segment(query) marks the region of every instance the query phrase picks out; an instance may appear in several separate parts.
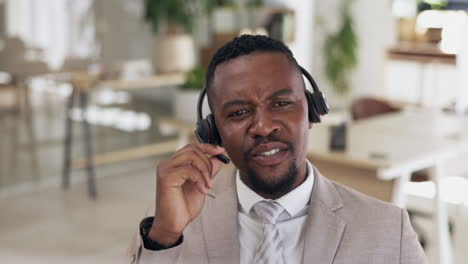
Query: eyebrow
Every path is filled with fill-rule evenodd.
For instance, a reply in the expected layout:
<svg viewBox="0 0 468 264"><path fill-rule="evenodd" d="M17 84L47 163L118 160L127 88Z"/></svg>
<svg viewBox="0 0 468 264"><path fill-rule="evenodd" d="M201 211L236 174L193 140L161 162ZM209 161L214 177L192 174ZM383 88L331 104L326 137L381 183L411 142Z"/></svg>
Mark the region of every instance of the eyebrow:
<svg viewBox="0 0 468 264"><path fill-rule="evenodd" d="M286 89L286 88L274 92L266 98L269 100L282 95L285 95L293 93L294 92L290 89ZM241 105L245 105L248 103L244 100L236 99L235 100L229 101L224 104L223 105L223 110L224 110L232 106Z"/></svg>
<svg viewBox="0 0 468 264"><path fill-rule="evenodd" d="M292 93L294 92L290 89L285 89L287 88L283 89L273 92L271 95L269 95L267 99L271 100L272 99L279 96L283 95L287 95Z"/></svg>
<svg viewBox="0 0 468 264"><path fill-rule="evenodd" d="M223 110L224 110L232 106L239 105L243 105L247 104L247 102L243 100L235 99L237 100L233 100L228 102L224 104L223 105Z"/></svg>

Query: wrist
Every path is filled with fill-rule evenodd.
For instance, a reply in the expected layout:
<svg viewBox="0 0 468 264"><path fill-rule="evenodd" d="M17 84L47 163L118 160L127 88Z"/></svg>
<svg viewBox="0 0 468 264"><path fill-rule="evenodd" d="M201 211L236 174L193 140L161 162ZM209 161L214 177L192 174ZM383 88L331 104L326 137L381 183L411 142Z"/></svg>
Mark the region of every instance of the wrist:
<svg viewBox="0 0 468 264"><path fill-rule="evenodd" d="M150 230L148 234L148 237L152 240L163 246L168 247L170 247L176 244L179 240L182 235L182 233L169 231L164 228L160 225L157 220L155 220L152 225Z"/></svg>

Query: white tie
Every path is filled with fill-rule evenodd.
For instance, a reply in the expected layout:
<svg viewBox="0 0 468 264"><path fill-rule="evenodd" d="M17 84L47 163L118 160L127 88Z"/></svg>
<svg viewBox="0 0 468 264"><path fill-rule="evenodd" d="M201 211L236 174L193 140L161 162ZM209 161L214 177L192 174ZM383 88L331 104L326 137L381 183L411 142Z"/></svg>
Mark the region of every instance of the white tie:
<svg viewBox="0 0 468 264"><path fill-rule="evenodd" d="M254 263L259 264L259 263L272 264L281 264L285 263L283 253L283 247L281 239L279 236L279 232L276 226L279 217L284 210L284 208L279 204L275 202L269 201L261 201L254 205L253 209L257 216L260 221L264 223L263 238L258 248L254 259Z"/></svg>

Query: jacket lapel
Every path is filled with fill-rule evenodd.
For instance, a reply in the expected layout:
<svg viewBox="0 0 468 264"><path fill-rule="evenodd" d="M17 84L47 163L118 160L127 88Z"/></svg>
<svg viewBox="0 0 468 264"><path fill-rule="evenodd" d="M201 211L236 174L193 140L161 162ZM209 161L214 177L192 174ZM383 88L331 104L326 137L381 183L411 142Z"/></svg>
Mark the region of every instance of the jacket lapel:
<svg viewBox="0 0 468 264"><path fill-rule="evenodd" d="M240 261L240 250L238 236L238 203L235 179L235 173L236 171L234 167L223 168L215 179L214 188L209 192L213 197L208 196L203 210L202 219L203 229L208 259L209 263L234 263L238 264Z"/></svg>
<svg viewBox="0 0 468 264"><path fill-rule="evenodd" d="M327 264L332 263L341 240L346 224L340 217L336 215L334 211L343 207L339 194L332 183L326 179L314 168L314 185L310 201L309 214L305 227L303 263L318 263Z"/></svg>

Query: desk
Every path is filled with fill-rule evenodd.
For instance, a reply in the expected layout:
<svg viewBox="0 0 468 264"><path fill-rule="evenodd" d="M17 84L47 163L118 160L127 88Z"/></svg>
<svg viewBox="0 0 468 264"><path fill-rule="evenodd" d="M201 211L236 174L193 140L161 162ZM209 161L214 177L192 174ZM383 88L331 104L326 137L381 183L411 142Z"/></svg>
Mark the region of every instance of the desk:
<svg viewBox="0 0 468 264"><path fill-rule="evenodd" d="M86 168L88 180L88 191L91 198L96 198L97 194L95 183L95 178L94 165L105 164L144 157L171 152L175 143L171 142L152 144L135 148L94 155L93 151L90 126L87 120L87 116L86 111L88 107L88 98L90 93L95 90L104 88L117 90L122 89L128 90L133 89L152 88L173 86L182 84L185 80L185 74L171 74L152 76L144 79L136 80L101 80L96 76L81 72L70 74L70 80L73 89L67 103L66 110L64 153L62 180L62 185L64 189L69 188L71 168ZM71 158L72 148L72 138L73 124L70 112L78 96L79 104L78 106L82 113L85 154L85 158L72 162Z"/></svg>
<svg viewBox="0 0 468 264"><path fill-rule="evenodd" d="M436 210L436 224L438 255L438 263L452 263L451 245L448 231L446 210L440 196L440 179L444 176L443 163L468 152L468 117L449 115L427 110L425 111L403 112L376 117L357 122L348 126L347 142L348 146L344 152L334 152L329 150L328 145L328 127L318 125L312 128L309 141L309 152L308 157L327 177L367 194L393 203L400 206L405 206L405 199L402 188L413 172L423 169L430 169L430 174L436 186L435 206Z"/></svg>

